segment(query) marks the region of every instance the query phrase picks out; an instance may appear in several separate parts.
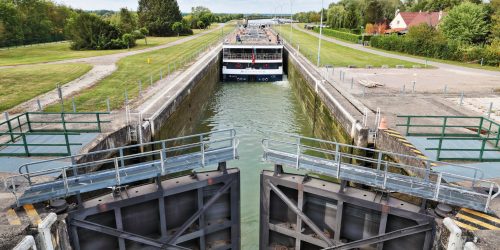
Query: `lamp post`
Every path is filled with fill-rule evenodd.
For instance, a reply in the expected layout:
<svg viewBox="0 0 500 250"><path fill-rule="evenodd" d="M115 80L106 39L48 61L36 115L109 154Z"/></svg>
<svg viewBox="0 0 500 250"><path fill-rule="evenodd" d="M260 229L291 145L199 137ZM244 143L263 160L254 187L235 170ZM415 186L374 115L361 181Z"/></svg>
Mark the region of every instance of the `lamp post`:
<svg viewBox="0 0 500 250"><path fill-rule="evenodd" d="M293 0L290 0L290 29L291 33L290 38L290 42L292 45L293 47Z"/></svg>
<svg viewBox="0 0 500 250"><path fill-rule="evenodd" d="M321 50L322 35L323 25L323 6L324 0L322 0L321 3L321 9L320 24L320 28L319 41L318 48L317 63L317 67L320 67L320 63L321 55L320 56Z"/></svg>

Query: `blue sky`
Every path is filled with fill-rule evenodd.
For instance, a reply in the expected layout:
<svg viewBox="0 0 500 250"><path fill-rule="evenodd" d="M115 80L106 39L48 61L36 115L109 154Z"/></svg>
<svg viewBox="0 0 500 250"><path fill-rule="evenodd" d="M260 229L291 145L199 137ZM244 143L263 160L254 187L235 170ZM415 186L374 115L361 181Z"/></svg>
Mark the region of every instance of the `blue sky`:
<svg viewBox="0 0 500 250"><path fill-rule="evenodd" d="M196 6L204 6L209 8L214 12L239 13L274 13L276 9L280 13L282 8L284 13L290 13L290 0L216 0L177 0L182 12L190 12L191 7ZM106 9L111 10L117 10L122 7L126 7L133 10L137 9L138 0L54 0L57 2L62 3L77 8L88 10ZM321 9L321 0L293 0L293 12L316 10ZM324 6L326 7L332 0L324 0Z"/></svg>

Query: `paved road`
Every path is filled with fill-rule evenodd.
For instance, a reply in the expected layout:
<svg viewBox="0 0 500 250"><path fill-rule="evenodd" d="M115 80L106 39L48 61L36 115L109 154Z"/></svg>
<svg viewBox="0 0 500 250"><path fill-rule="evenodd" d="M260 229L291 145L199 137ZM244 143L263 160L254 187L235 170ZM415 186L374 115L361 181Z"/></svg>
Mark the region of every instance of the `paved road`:
<svg viewBox="0 0 500 250"><path fill-rule="evenodd" d="M394 54L373 49L358 44L354 44L342 41L329 37L323 36L323 40L341 45L347 47L361 51L378 55L417 63L421 64L425 64L426 62L425 60L411 57ZM477 75L497 76L500 77L500 72L496 71L492 71L479 69L470 68L448 64L431 61L427 61L428 65L431 65L447 71L460 74ZM296 25L293 26L301 31L314 36L319 37L319 34L313 31L306 30Z"/></svg>
<svg viewBox="0 0 500 250"><path fill-rule="evenodd" d="M154 47L135 51L131 51L109 55L66 60L47 63L44 64L56 64L79 63L87 63L93 65L92 70L80 77L62 86L64 98L70 97L82 90L90 87L96 84L104 78L110 75L117 70L116 62L125 57L139 54L158 50L178 45L197 38L204 35L221 29L226 24L221 24L219 27L191 36L172 42ZM18 105L7 111L10 113L18 113L28 111L36 111L38 108L37 99L40 99L40 102L43 108L58 101L58 96L57 89L55 89ZM27 65L20 65L18 66L14 66L0 67L0 68L8 68L24 66Z"/></svg>

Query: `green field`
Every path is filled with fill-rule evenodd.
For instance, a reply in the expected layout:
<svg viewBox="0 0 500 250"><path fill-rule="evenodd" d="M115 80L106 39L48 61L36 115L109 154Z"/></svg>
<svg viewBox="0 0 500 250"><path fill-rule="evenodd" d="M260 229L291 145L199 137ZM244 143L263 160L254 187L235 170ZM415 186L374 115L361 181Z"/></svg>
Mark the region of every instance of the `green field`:
<svg viewBox="0 0 500 250"><path fill-rule="evenodd" d="M396 59L389 58L360 51L323 40L321 50L321 58L320 65L332 65L335 67L345 67L351 65L357 67L366 67L367 65L371 65L375 67L380 67L383 65L387 65L390 67L394 67L397 65L403 65L406 67L411 67L419 64ZM300 30L294 28L293 35L293 44L296 49L299 44L300 52L308 58L312 63L316 64L317 60L318 46L319 38L308 34ZM280 34L283 37L289 42L291 33L289 25L283 25L281 26L275 26L275 28Z"/></svg>
<svg viewBox="0 0 500 250"><path fill-rule="evenodd" d="M493 71L500 71L500 67L489 66L485 65L486 66L481 66L480 64L474 63L467 63L456 61L440 59L433 58L408 54L400 52L385 50L377 48L371 47L370 46L371 49L397 55L405 56L413 58L418 59L426 60L440 63L444 63L459 66L471 68L488 70ZM294 26L295 27L293 28L298 27L298 29L303 30L303 24L299 24ZM345 42L352 43L352 42L344 40L329 36L329 37ZM323 34L327 36L329 35Z"/></svg>
<svg viewBox="0 0 500 250"><path fill-rule="evenodd" d="M4 111L47 92L55 89L57 83L64 84L73 80L88 72L93 66L86 64L61 64L59 65L40 65L24 66L12 68L0 69L0 111Z"/></svg>
<svg viewBox="0 0 500 250"><path fill-rule="evenodd" d="M129 100L136 98L139 93L138 80L143 81L143 91L149 86L151 74L153 77L153 81L159 80L160 69L165 77L167 73L167 65L175 63L178 70L180 64L184 66L188 64L185 60L190 58L200 49L221 39L221 32L211 32L195 39L178 45L152 52L144 53L124 58L118 62L118 70L92 87L81 92L74 97L78 111L106 111L106 98L110 98L111 109L117 109L123 107L125 98L125 91L127 91ZM53 105L46 108L46 111L61 111L60 105ZM232 31L234 26L227 25L224 29L225 34ZM150 57L152 64L146 63ZM68 107L65 108L70 108L70 102L66 102Z"/></svg>
<svg viewBox="0 0 500 250"><path fill-rule="evenodd" d="M70 42L53 43L6 49L0 50L0 66L13 65L28 64L57 61L62 60L82 58L120 53L134 50L138 50L156 46L172 42L184 38L184 36L178 37L147 37L148 44L146 45L144 39L137 40L137 46L128 50L129 49L115 50L92 50L80 51L70 50ZM193 30L194 34L200 33L206 30ZM212 25L211 29L219 26L217 25Z"/></svg>

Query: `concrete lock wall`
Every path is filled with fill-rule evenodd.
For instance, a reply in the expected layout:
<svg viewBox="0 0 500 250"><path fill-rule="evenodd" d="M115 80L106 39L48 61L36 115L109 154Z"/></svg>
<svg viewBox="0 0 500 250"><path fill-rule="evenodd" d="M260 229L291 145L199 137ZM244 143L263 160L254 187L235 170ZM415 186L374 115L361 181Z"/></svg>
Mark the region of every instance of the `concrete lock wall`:
<svg viewBox="0 0 500 250"><path fill-rule="evenodd" d="M362 126L358 118L362 116L362 115L357 106L353 104L340 93L333 89L326 91L316 86L322 79L317 71L312 68L308 61L299 55L295 55L293 49L286 45L285 50L287 59L287 66L288 72L291 76L292 82L294 77L300 76L301 80L300 81L307 84L311 91L314 90L314 96L319 98L323 104L327 107L331 115L349 136L353 141L354 145L365 147L368 145L368 129Z"/></svg>

